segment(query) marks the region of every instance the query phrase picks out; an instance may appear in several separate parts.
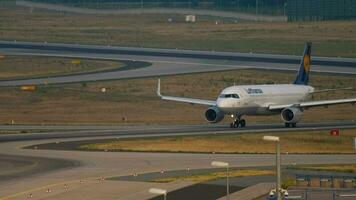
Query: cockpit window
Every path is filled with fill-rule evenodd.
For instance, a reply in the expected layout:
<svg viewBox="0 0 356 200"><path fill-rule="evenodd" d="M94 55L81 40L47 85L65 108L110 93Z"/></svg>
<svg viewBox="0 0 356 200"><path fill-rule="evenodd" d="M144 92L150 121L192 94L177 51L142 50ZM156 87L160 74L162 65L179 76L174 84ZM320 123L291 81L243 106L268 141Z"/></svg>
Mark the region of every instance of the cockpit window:
<svg viewBox="0 0 356 200"><path fill-rule="evenodd" d="M240 98L238 94L222 94L221 93L220 98L232 98L239 99Z"/></svg>

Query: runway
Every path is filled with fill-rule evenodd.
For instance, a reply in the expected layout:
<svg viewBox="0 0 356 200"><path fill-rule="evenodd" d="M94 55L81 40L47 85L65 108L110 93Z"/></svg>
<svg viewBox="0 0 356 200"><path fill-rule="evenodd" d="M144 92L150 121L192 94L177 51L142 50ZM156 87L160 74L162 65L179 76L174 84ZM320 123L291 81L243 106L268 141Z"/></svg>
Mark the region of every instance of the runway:
<svg viewBox="0 0 356 200"><path fill-rule="evenodd" d="M250 125L244 128L231 129L226 125L202 125L180 126L100 126L25 126L0 126L0 130L25 130L25 129L34 131L39 130L52 130L46 134L42 132L38 133L10 134L0 135L0 142L16 141L37 140L77 138L85 138L90 137L94 138L99 137L117 137L124 138L147 137L176 136L193 135L218 134L228 134L251 133L276 132L308 131L339 129L351 129L356 128L356 122L348 122L324 123L298 124L298 127L294 128L285 128L283 124L264 124Z"/></svg>
<svg viewBox="0 0 356 200"><path fill-rule="evenodd" d="M88 127L72 126L51 126L47 127L39 126L1 126L1 130L23 130L29 128L33 130L45 130L52 129L56 131L45 133L34 133L10 135L1 135L0 158L2 164L6 162L8 167L3 167L2 173L6 173L6 169L13 169L6 176L0 175L0 199L23 199L31 193L42 199L63 199L71 197L77 199L93 199L98 198L97 194L106 190L98 184L99 177L128 176L137 173L156 172L161 170L168 171L172 170L193 169L210 168L209 163L214 160L228 161L232 166L237 167L272 166L274 162L274 155L242 154L231 155L223 154L137 153L113 152L91 152L60 150L32 149L22 149L22 147L49 143L62 143L70 141L79 141L118 138L148 137L201 134L237 134L245 132L274 131L292 131L275 124L264 124L260 125L253 125L249 128L232 130L222 126L144 126L140 127L92 126ZM283 165L298 164L356 164L356 159L354 155L290 155L283 155ZM145 184L135 184L124 181L118 181L112 182L108 181L107 187L112 189L113 194L119 195L121 199L145 199L151 197L147 192L148 188L156 185L151 183ZM303 128L297 128L293 130L312 130L336 128L355 128L356 124L351 122L338 124L305 124ZM67 183L73 190L67 191L57 188ZM57 191L58 193L47 194L44 192L47 187ZM26 166L32 166L29 162L37 163L35 167L24 168L18 167L22 163ZM175 188L183 185L167 185L167 187ZM114 199L105 195L100 199ZM113 188L125 188L125 190L117 190ZM79 184L81 179L86 184ZM83 193L88 194L84 198ZM19 173L18 169L24 170ZM135 195L131 196L134 191Z"/></svg>
<svg viewBox="0 0 356 200"><path fill-rule="evenodd" d="M149 62L153 64L148 67L138 69L130 70L89 74L43 78L39 78L24 80L1 81L0 86L38 85L46 83L53 84L94 81L111 80L134 78L151 77L172 75L194 73L244 69L256 69L273 70L296 71L299 67L300 56L273 55L267 54L254 54L223 52L192 51L188 50L153 49L145 48L138 48L118 47L87 45L65 44L32 43L22 42L12 42L0 41L0 52L9 55L56 56L59 57L84 58L115 60L128 60ZM313 57L312 62L313 66L311 68L313 72L338 74L347 75L356 75L356 59L346 58L337 58Z"/></svg>

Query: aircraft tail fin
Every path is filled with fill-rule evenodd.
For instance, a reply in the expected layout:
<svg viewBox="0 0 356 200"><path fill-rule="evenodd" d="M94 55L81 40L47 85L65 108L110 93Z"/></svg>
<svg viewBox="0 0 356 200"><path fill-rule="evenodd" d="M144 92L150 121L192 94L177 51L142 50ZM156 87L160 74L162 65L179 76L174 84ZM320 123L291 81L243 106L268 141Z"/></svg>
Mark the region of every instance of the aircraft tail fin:
<svg viewBox="0 0 356 200"><path fill-rule="evenodd" d="M294 84L301 85L308 85L309 81L310 64L311 60L311 50L312 44L311 42L307 42L305 45L305 47L303 57L301 61L299 70L295 82L294 80Z"/></svg>

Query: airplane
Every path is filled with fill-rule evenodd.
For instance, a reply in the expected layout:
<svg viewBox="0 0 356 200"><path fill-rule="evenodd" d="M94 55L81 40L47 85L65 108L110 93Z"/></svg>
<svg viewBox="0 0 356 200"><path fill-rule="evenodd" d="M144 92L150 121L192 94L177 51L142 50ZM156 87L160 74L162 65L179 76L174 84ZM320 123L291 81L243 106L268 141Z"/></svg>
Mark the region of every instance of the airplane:
<svg viewBox="0 0 356 200"><path fill-rule="evenodd" d="M349 103L355 105L356 98L344 99L328 100L310 101L313 94L317 93L334 91L339 90L350 90L351 88L316 90L312 87L308 85L309 80L311 53L312 42L306 42L304 52L296 78L294 82L290 84L249 85L232 86L224 89L215 101L209 100L197 99L181 97L165 96L161 94L160 85L160 80L158 80L157 95L163 100L174 101L209 106L205 113L206 120L211 123L217 123L223 120L225 115L229 115L234 119L230 126L231 128L246 127L246 120L241 116L253 116L280 115L287 128L292 127L296 127L297 123L301 120L304 110L314 107L327 107L331 105L341 104L345 104Z"/></svg>

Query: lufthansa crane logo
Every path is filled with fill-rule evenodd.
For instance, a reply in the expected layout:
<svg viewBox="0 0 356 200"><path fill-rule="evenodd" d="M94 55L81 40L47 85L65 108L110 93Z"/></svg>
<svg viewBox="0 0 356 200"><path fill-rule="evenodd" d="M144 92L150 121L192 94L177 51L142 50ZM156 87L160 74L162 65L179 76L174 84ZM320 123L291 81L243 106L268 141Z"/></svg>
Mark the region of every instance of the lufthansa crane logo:
<svg viewBox="0 0 356 200"><path fill-rule="evenodd" d="M309 72L310 68L310 56L306 55L304 58L304 70L307 74Z"/></svg>

